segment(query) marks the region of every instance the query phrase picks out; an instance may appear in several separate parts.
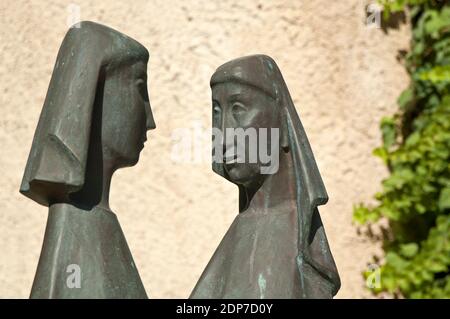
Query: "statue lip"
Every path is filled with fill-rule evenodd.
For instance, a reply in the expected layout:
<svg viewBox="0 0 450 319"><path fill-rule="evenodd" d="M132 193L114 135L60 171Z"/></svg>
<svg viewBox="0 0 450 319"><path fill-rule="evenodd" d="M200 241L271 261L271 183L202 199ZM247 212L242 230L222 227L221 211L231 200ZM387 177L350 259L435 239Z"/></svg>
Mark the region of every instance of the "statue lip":
<svg viewBox="0 0 450 319"><path fill-rule="evenodd" d="M145 135L141 143L140 148L143 149L145 145L145 143L147 140L146 136Z"/></svg>
<svg viewBox="0 0 450 319"><path fill-rule="evenodd" d="M224 153L224 163L228 165L229 164L233 164L237 163L238 159L238 158L237 154L234 154L226 156L225 155Z"/></svg>

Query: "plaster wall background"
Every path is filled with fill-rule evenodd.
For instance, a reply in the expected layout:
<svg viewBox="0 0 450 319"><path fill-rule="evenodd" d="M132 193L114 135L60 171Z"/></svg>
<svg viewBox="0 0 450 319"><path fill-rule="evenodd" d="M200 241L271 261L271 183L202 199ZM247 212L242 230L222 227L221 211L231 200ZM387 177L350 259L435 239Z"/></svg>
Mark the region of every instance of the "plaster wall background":
<svg viewBox="0 0 450 319"><path fill-rule="evenodd" d="M408 48L409 34L406 24L388 34L365 25L365 2L361 0L319 1L258 0L186 1L163 0L107 1L46 1L2 0L0 5L0 166L2 181L0 188L0 297L28 298L41 247L48 210L20 195L18 191L24 168L59 47L73 15L74 4L80 8L80 19L103 23L133 37L149 49L149 92L157 129L150 132L139 163L134 167L118 171L112 181L111 206L118 216L149 296L155 298L184 298L188 296L219 242L238 211L238 192L234 186L213 173L208 162L176 163L171 158L174 130L199 126L207 130L211 124L211 110L209 80L216 67L231 59L248 54L263 53L273 57L281 69L306 130L330 198L328 204L320 209L331 248L341 275L342 287L337 298L371 297L364 287L361 273L379 247L358 234L352 223L352 205L372 198L386 172L381 162L370 153L381 141L378 126L381 117L394 111L396 98L409 82L403 67L396 60L397 50ZM203 153L208 156L210 147L207 141Z"/></svg>

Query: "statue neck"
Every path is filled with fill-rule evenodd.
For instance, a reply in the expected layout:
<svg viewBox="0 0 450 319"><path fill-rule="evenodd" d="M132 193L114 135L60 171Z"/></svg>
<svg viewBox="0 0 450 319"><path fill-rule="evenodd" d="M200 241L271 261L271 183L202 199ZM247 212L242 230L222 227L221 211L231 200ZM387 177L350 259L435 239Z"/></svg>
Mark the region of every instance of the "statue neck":
<svg viewBox="0 0 450 319"><path fill-rule="evenodd" d="M103 175L101 188L100 201L96 206L110 211L109 201L110 187L113 173L115 171L113 167L107 167L107 165L104 165L103 170Z"/></svg>
<svg viewBox="0 0 450 319"><path fill-rule="evenodd" d="M296 183L292 160L290 152L287 153L280 151L279 168L275 174L268 175L260 186L255 190L241 190L246 192L250 198L248 206L241 212L249 210L264 213L270 208L277 207L281 205L290 205L288 206L296 205Z"/></svg>
<svg viewBox="0 0 450 319"><path fill-rule="evenodd" d="M113 162L108 159L104 160L104 156L101 151L99 152L92 152L88 159L86 171L84 187L78 192L71 196L71 204L78 207L88 210L91 210L96 207L99 207L105 210L111 210L109 204L109 197L111 180L115 169Z"/></svg>

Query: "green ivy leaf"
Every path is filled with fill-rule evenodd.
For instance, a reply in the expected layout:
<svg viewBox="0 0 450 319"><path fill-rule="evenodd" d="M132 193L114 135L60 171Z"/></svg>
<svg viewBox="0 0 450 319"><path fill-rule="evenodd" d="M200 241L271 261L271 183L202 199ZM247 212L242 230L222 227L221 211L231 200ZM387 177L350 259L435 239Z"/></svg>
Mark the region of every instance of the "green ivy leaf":
<svg viewBox="0 0 450 319"><path fill-rule="evenodd" d="M424 72L419 73L419 78L424 81L429 81L433 83L433 84L437 84L443 82L450 82L450 65L444 65L442 66L437 66L427 71L422 71Z"/></svg>
<svg viewBox="0 0 450 319"><path fill-rule="evenodd" d="M409 244L404 244L400 246L400 251L401 255L405 257L410 258L416 255L419 250L417 243L407 243Z"/></svg>
<svg viewBox="0 0 450 319"><path fill-rule="evenodd" d="M413 100L414 96L413 89L410 87L402 92L397 101L398 104L401 109L405 109Z"/></svg>
<svg viewBox="0 0 450 319"><path fill-rule="evenodd" d="M388 159L388 153L385 147L378 147L373 150L373 155L378 157L382 159L385 164L387 163Z"/></svg>
<svg viewBox="0 0 450 319"><path fill-rule="evenodd" d="M442 210L449 209L450 207L450 188L448 187L443 189L442 189L440 193L438 207L439 205L439 209Z"/></svg>
<svg viewBox="0 0 450 319"><path fill-rule="evenodd" d="M386 117L382 119L381 124L381 128L384 146L388 149L395 143L396 137L396 133L395 122L393 118L390 118Z"/></svg>
<svg viewBox="0 0 450 319"><path fill-rule="evenodd" d="M385 254L384 263L380 265L382 270L381 288L370 290L375 294L382 291L410 298L450 298L450 2L438 0L378 0L383 5L385 17L408 8L412 31L412 45L404 60L406 69L410 76L410 86L401 93L397 101L400 109L391 117L383 118L380 125L383 141L381 146L373 150L373 154L381 158L388 167L390 175L382 181L382 189L374 195L377 204L371 207L360 204L354 208L354 220L363 223L373 224L383 217L388 221L389 231L383 246Z"/></svg>

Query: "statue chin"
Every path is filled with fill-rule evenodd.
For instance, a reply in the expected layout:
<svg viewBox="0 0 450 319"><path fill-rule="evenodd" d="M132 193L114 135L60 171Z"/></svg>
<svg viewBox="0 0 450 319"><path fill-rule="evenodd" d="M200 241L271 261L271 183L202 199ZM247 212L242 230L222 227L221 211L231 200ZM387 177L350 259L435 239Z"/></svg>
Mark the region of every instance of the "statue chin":
<svg viewBox="0 0 450 319"><path fill-rule="evenodd" d="M138 153L135 157L129 158L128 158L123 167L130 167L135 166L138 162L140 157L140 153Z"/></svg>
<svg viewBox="0 0 450 319"><path fill-rule="evenodd" d="M239 184L245 184L245 183L250 181L254 178L252 172L246 166L246 164L235 163L233 164L224 164L224 168L227 174L227 179L234 183Z"/></svg>
<svg viewBox="0 0 450 319"><path fill-rule="evenodd" d="M113 167L116 169L115 170L123 168L135 166L138 162L140 157L141 151L142 150L140 150L133 153L124 155L120 155L117 153L109 159L104 159L104 162L107 166L109 162L110 163L109 167Z"/></svg>
<svg viewBox="0 0 450 319"><path fill-rule="evenodd" d="M245 185L254 183L257 179L261 179L265 176L260 174L259 167L257 164L239 163L235 163L231 164L224 164L224 169L226 173L226 177L230 182L241 185Z"/></svg>

